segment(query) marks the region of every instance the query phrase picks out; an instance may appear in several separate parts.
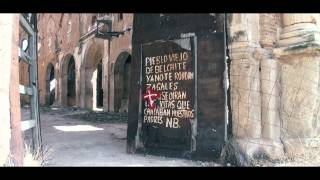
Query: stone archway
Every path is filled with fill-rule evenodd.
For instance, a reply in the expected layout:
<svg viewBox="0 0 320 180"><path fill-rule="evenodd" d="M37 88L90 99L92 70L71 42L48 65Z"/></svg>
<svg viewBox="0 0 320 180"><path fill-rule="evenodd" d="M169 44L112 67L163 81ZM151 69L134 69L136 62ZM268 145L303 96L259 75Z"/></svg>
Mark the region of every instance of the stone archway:
<svg viewBox="0 0 320 180"><path fill-rule="evenodd" d="M47 65L46 78L46 105L50 106L53 105L54 101L55 101L55 97L56 81L55 76L54 67L52 63L50 63Z"/></svg>
<svg viewBox="0 0 320 180"><path fill-rule="evenodd" d="M103 83L103 70L104 72L102 59L103 51L103 42L97 41L93 41L91 45L88 48L85 55L84 61L81 67L81 71L82 78L81 83L85 84L83 88L84 92L84 107L88 109L95 110L102 110L103 106L103 98L104 100L103 91L104 88Z"/></svg>
<svg viewBox="0 0 320 180"><path fill-rule="evenodd" d="M114 70L114 111L117 112L128 112L129 91L130 77L131 65L130 67L131 61L131 55L127 52L122 52L118 57L115 63Z"/></svg>
<svg viewBox="0 0 320 180"><path fill-rule="evenodd" d="M97 69L96 86L96 107L101 108L103 107L103 89L102 82L103 78L102 63L102 58L99 63L97 65Z"/></svg>
<svg viewBox="0 0 320 180"><path fill-rule="evenodd" d="M61 93L61 101L62 105L73 106L77 105L76 104L76 75L75 62L74 57L70 54L68 54L63 60L62 67L62 71L61 78L62 82Z"/></svg>

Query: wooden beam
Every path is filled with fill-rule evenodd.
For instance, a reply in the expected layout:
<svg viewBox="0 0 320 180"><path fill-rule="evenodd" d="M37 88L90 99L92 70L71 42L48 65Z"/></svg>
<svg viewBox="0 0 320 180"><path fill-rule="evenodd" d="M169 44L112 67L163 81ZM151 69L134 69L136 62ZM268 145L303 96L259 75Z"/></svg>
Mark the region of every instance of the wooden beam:
<svg viewBox="0 0 320 180"><path fill-rule="evenodd" d="M11 49L11 60L10 58L11 64L10 89L9 99L10 101L10 113L11 133L11 148L12 159L15 166L22 166L23 164L24 150L22 134L21 127L21 118L20 105L19 82L19 63L18 54L19 34L19 14L13 14L10 16L12 19L12 34L7 34L12 37L11 42L7 44Z"/></svg>
<svg viewBox="0 0 320 180"><path fill-rule="evenodd" d="M30 56L19 48L19 59L24 61L29 64L31 64L31 62L32 60Z"/></svg>
<svg viewBox="0 0 320 180"><path fill-rule="evenodd" d="M42 144L41 133L39 105L38 88L38 75L37 46L37 35L36 31L35 31L29 40L29 48L31 59L32 59L29 74L30 82L29 80L29 85L32 89L33 95L30 99L31 109L31 119L36 119L35 128L32 129L33 145L33 152L36 153L42 153ZM35 27L37 27L37 22L35 22Z"/></svg>
<svg viewBox="0 0 320 180"><path fill-rule="evenodd" d="M34 36L35 34L31 26L27 21L22 15L19 15L19 21L21 25L21 26L30 36Z"/></svg>

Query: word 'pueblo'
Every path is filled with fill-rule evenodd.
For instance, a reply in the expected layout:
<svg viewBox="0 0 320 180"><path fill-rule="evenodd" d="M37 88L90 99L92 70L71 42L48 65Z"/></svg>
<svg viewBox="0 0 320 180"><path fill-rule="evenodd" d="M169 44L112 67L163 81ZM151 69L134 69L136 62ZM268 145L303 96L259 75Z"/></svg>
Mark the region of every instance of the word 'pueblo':
<svg viewBox="0 0 320 180"><path fill-rule="evenodd" d="M188 60L189 56L188 52L183 52L179 53L174 53L160 56L148 57L145 58L145 64L146 66L150 66L162 64L169 62L186 61Z"/></svg>

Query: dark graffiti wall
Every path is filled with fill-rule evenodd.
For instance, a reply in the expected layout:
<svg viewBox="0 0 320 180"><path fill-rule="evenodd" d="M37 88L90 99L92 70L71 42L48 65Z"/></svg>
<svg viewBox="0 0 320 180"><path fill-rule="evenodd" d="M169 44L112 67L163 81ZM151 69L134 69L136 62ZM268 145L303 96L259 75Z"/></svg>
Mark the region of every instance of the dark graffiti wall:
<svg viewBox="0 0 320 180"><path fill-rule="evenodd" d="M131 93L129 100L129 113L127 137L127 149L129 153L142 152L172 156L177 156L196 159L215 159L219 158L225 137L226 103L224 76L225 71L224 28L224 14L135 14L133 25L132 50Z"/></svg>
<svg viewBox="0 0 320 180"><path fill-rule="evenodd" d="M194 121L195 114L194 107L195 86L194 67L195 63L194 56L194 49L191 48L192 43L191 38L184 38L180 39L159 42L151 42L142 46L142 89L144 93L144 101L142 104L142 140L146 148L181 150L188 151L191 147L191 121ZM150 88L161 95L153 100L156 94L153 94L148 91ZM150 106L150 103L154 103L155 107Z"/></svg>

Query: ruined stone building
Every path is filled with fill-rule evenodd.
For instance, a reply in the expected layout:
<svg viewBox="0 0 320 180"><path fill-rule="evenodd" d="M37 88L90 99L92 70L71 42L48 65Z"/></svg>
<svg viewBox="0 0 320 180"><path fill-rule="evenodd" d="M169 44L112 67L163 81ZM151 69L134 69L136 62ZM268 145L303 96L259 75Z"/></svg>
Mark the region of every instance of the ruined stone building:
<svg viewBox="0 0 320 180"><path fill-rule="evenodd" d="M230 109L232 116L232 135L239 147L240 151L252 158L261 154L265 154L272 159L282 158L284 154L291 157L303 153L303 149L307 147L318 146L319 126L319 118L318 114L319 102L319 55L317 54L319 46L319 14L231 14L229 21L229 54L231 62L230 65Z"/></svg>
<svg viewBox="0 0 320 180"><path fill-rule="evenodd" d="M280 159L288 156L293 157L304 152L304 148L319 147L320 123L319 111L320 105L320 61L319 50L320 14L231 14L129 14L123 13L76 14L62 13L60 14L37 14L38 85L39 103L44 106L70 106L109 112L128 112L127 153L141 152L167 154L188 158L233 161L247 165L254 158L267 157L271 159ZM1 165L5 162L12 149L10 137L15 137L18 141L21 134L13 134L20 128L18 116L13 122L12 106L17 109L19 105L9 99L19 92L8 91L13 85L18 89L18 78L10 75L10 71L20 77L20 84L29 85L28 68L22 64L17 70L18 46L25 35L22 31L18 32L15 28L19 25L18 14L1 14L0 19L0 55L3 74L1 78L2 84L0 99L3 106L1 116L0 137ZM110 38L96 38L97 20L112 20L112 32L122 32ZM29 103L30 98L21 96L21 104ZM158 101L148 98L152 89ZM151 110L155 107L162 107L157 110ZM174 94L170 100L170 93Z"/></svg>
<svg viewBox="0 0 320 180"><path fill-rule="evenodd" d="M37 14L38 22L38 56L39 78L39 95L40 105L74 106L91 109L101 109L105 111L127 112L129 87L128 86L130 76L132 24L133 14L120 13L88 14L74 14L70 13L54 14L45 14ZM97 23L97 19L110 19L112 22L112 27L114 31L125 32L117 37L112 37L112 39L99 39L95 38ZM21 82L27 82L26 75L21 72ZM21 67L21 71L26 72L26 70Z"/></svg>

